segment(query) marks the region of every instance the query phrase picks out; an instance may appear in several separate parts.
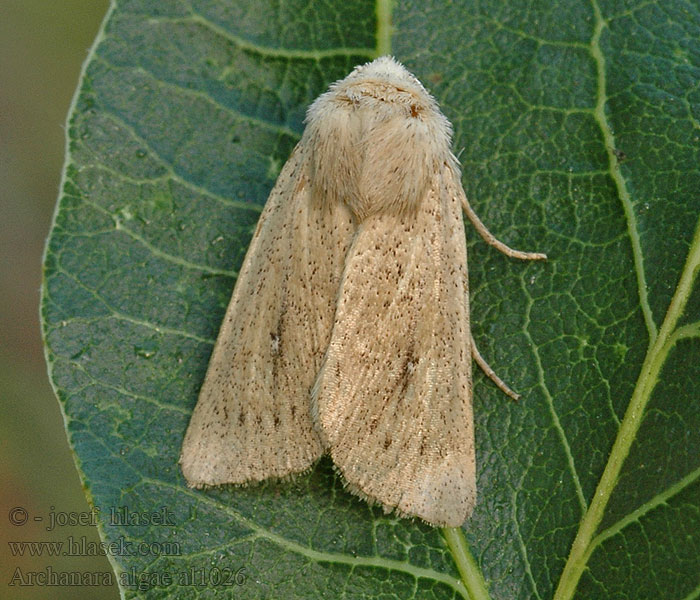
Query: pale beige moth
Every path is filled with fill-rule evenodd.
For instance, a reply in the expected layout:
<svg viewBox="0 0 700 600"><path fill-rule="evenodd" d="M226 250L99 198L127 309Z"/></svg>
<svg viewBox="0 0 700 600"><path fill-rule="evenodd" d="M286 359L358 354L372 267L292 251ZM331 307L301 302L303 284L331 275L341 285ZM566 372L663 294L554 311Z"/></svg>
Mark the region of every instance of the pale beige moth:
<svg viewBox="0 0 700 600"><path fill-rule="evenodd" d="M502 390L514 395L478 354L470 330L466 243L462 210L486 241L511 257L540 260L546 255L513 251L490 234L469 206L462 187L458 162L451 150L451 126L422 84L392 57L382 57L354 69L346 78L333 84L309 107L304 134L283 168L265 206L236 283L182 447L181 466L189 486L200 487L284 477L308 470L327 451L351 492L400 515L416 516L435 526L460 526L472 511L476 501L476 483L471 364L472 357Z"/></svg>

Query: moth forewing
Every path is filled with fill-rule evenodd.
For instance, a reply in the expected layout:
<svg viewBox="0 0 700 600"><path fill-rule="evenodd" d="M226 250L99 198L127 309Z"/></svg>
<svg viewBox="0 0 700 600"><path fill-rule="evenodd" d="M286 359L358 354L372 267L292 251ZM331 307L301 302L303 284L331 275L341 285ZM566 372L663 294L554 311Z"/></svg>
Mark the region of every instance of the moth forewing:
<svg viewBox="0 0 700 600"><path fill-rule="evenodd" d="M353 233L353 216L342 202L320 204L311 202L311 152L304 137L284 167L270 195L243 264L211 357L203 385L184 440L180 461L187 483L193 487L264 480L270 477L282 477L308 469L322 455L322 447L309 413L309 390L318 371L330 337L334 306L329 300L336 295L347 249Z"/></svg>
<svg viewBox="0 0 700 600"><path fill-rule="evenodd" d="M331 343L315 391L319 426L333 459L349 485L351 491L405 515L417 516L434 525L460 525L471 511L476 499L474 443L471 397L471 365L465 237L458 198L448 193L442 173L437 173L415 214L378 213L362 221L349 255L339 297Z"/></svg>

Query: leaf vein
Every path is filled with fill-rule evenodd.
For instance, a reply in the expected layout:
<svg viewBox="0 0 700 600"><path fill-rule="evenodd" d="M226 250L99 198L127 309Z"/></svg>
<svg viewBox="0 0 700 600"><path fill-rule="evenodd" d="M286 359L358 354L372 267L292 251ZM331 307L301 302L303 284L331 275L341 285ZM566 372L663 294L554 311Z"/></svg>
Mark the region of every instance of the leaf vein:
<svg viewBox="0 0 700 600"><path fill-rule="evenodd" d="M669 500L695 482L700 478L700 468L693 471L674 484L661 493L655 496L640 506L635 510L601 532L591 541L586 557L586 562L595 549L599 545L609 538L621 532L627 526L635 522L639 522L641 518L659 506L667 504Z"/></svg>
<svg viewBox="0 0 700 600"><path fill-rule="evenodd" d="M213 506L247 527L261 538L266 539L272 543L291 552L304 556L315 562L324 562L344 564L350 567L362 566L379 568L406 573L418 579L427 579L440 582L450 587L461 596L468 600L466 590L461 580L446 574L431 569L414 566L407 562L384 558L379 556L372 557L350 556L344 554L314 550L297 542L263 528L253 521L243 516L229 506L211 497L181 486L167 482L146 477L141 477L141 483L166 487L180 494L184 494L191 497L197 501Z"/></svg>
<svg viewBox="0 0 700 600"><path fill-rule="evenodd" d="M324 49L305 50L297 48L292 50L279 47L261 46L232 33L203 16L194 12L190 16L166 19L161 17L157 21L176 23L193 23L198 24L213 32L220 37L227 40L240 49L266 57L313 60L318 61L325 58L331 58L339 56L346 56L350 57L361 56L370 59L376 57L374 49L358 47L339 47Z"/></svg>
<svg viewBox="0 0 700 600"><path fill-rule="evenodd" d="M600 128L608 157L609 171L617 190L625 214L634 262L640 303L642 312L649 336L649 347L653 345L658 333L649 302L645 271L637 220L629 191L626 182L619 169L615 152L617 148L614 135L605 111L607 100L606 60L600 45L600 39L604 30L607 26L607 22L603 17L597 0L592 0L595 19L594 31L590 45L590 51L595 64L597 75L597 97L594 112L594 117Z"/></svg>
<svg viewBox="0 0 700 600"><path fill-rule="evenodd" d="M239 274L235 271L214 268L207 265L197 264L162 250L157 247L137 233L124 226L120 218L103 207L89 200L85 197L79 198L88 205L109 216L115 221L115 232L122 232L129 237L140 244L156 257L168 262L193 270L202 271L214 275L236 278ZM77 237L80 234L73 234Z"/></svg>
<svg viewBox="0 0 700 600"><path fill-rule="evenodd" d="M210 95L195 89L189 88L174 82L162 79L142 65L132 66L121 66L113 63L104 57L98 56L95 60L102 63L110 69L117 71L135 72L149 78L154 82L162 86L171 90L176 91L184 96L199 98L204 100L213 106L237 120L248 122L281 135L287 136L297 141L301 137L299 133L285 126L270 122L239 111L230 106L222 104L216 100Z"/></svg>
<svg viewBox="0 0 700 600"><path fill-rule="evenodd" d="M526 319L526 324L523 330L524 335L529 339L530 345L533 349L533 355L536 367L538 383L544 395L554 428L560 440L563 449L574 486L579 504L584 513L588 507L582 488L576 467L575 462L568 439L554 406L554 400L545 381L544 370L537 346L530 334L528 326L531 320L531 314L533 302L521 279L521 285L525 294L529 299L525 317Z"/></svg>
<svg viewBox="0 0 700 600"><path fill-rule="evenodd" d="M116 309L95 290L87 286L74 275L64 269L60 265L56 267L56 271L66 276L83 289L89 293L105 307L111 314L92 318L88 317L73 317L63 320L59 323L80 322L78 321L89 322L106 320L112 318L151 329L161 334L171 335L188 338L201 343L213 346L214 340L202 337L192 333L153 323L124 314ZM51 328L47 328L47 333L58 328L60 323Z"/></svg>

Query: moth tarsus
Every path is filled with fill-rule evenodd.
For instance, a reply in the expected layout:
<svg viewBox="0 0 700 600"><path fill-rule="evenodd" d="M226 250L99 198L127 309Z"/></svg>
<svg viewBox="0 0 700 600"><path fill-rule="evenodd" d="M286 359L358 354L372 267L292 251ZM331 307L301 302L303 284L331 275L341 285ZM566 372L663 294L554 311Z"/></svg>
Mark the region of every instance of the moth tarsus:
<svg viewBox="0 0 700 600"><path fill-rule="evenodd" d="M507 256L524 260L547 260L547 255L543 253L526 252L515 250L498 240L487 228L469 204L465 194L462 189L462 194L461 201L463 210L467 216L486 243L494 247Z"/></svg>
<svg viewBox="0 0 700 600"><path fill-rule="evenodd" d="M195 487L281 478L308 470L324 451L329 453L350 491L401 515L418 517L435 526L460 526L477 502L472 406L472 357L498 387L511 397L518 397L491 369L475 347L470 329L466 245L462 209L485 241L511 257L542 260L546 255L516 251L494 238L470 207L463 190L457 161L451 151L451 126L420 82L391 57L380 57L335 83L309 107L304 135L286 163L268 199L235 286L184 441L180 460L186 480Z"/></svg>
<svg viewBox="0 0 700 600"><path fill-rule="evenodd" d="M479 351L472 336L471 337L471 345L472 357L477 364L487 376L501 391L512 399L517 402L521 396L515 392L501 379L497 375L493 369L485 360Z"/></svg>

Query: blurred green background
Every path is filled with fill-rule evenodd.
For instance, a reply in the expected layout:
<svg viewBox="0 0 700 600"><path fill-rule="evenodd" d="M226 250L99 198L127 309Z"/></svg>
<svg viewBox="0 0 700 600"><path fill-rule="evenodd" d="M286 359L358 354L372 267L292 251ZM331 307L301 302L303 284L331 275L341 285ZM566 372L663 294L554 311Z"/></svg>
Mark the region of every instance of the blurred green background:
<svg viewBox="0 0 700 600"><path fill-rule="evenodd" d="M47 378L39 327L39 290L41 278L41 257L56 200L64 154L64 126L69 105L78 81L80 69L108 7L109 0L0 0L0 315L0 535L0 599L119 599L116 586L75 586L9 585L19 568L25 581L31 572L46 573L49 568L55 572L112 573L105 556L47 556L47 549L33 557L27 547L24 556L14 555L8 542L64 542L64 550L70 536L76 542L99 542L97 532L93 526L58 527L48 532L50 510L62 513L89 511L66 439L61 413ZM9 517L12 507L24 507L29 520L22 526L11 525Z"/></svg>

